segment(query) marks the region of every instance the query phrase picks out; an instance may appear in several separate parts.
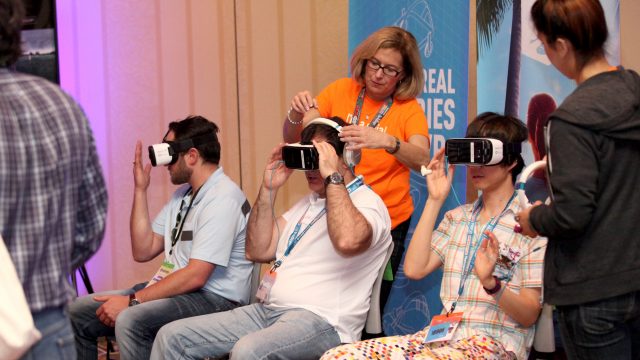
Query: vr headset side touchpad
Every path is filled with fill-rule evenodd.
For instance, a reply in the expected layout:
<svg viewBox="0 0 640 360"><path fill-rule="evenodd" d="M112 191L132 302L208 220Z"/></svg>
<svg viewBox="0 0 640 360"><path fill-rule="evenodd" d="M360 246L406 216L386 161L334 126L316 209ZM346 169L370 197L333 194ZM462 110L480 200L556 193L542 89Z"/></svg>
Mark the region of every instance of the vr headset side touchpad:
<svg viewBox="0 0 640 360"><path fill-rule="evenodd" d="M290 169L303 170L305 171L310 170L317 170L319 167L319 156L317 151L313 145L305 145L298 143L291 144L288 144L283 147L281 154L286 167Z"/></svg>

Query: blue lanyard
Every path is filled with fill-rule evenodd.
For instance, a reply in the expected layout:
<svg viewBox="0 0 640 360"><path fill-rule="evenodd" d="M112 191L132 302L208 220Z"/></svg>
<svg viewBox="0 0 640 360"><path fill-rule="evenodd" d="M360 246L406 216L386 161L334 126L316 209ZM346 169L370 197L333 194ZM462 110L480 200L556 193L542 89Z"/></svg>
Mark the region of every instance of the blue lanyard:
<svg viewBox="0 0 640 360"><path fill-rule="evenodd" d="M386 114L392 105L393 100L390 96L386 101L384 105L382 105L375 117L369 124L370 127L375 128ZM354 110L351 121L352 125L357 125L360 117L363 105L365 93L365 88L363 87L360 92L357 99L356 106Z"/></svg>
<svg viewBox="0 0 640 360"><path fill-rule="evenodd" d="M473 239L477 220L480 212L483 207L482 198L478 199L474 207L472 215L472 221L468 222L467 242L463 259L463 270L456 299L453 303L450 310L447 314L452 313L455 309L458 300L464 291L464 286L466 281L474 268L477 252L482 242L486 236L485 231L493 231L499 221L505 214L516 195L515 191L501 213L496 217L491 219L485 226L478 237L478 240L474 243Z"/></svg>
<svg viewBox="0 0 640 360"><path fill-rule="evenodd" d="M294 230L289 237L288 241L288 245L282 258L277 260L272 267L271 272L275 271L279 267L281 266L284 260L291 252L300 240L306 233L326 212L326 208L323 208L312 220L304 229L298 236L298 234L300 231L301 223L305 216L311 205L310 203L307 208L296 224ZM350 194L362 185L364 184L362 175L358 175L351 183L347 185L347 190L349 194Z"/></svg>

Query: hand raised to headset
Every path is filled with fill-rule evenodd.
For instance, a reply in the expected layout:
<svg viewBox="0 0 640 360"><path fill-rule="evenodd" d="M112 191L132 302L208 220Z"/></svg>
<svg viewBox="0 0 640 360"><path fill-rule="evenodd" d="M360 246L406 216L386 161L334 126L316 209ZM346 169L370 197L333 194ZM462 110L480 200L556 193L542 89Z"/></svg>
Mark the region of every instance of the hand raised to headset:
<svg viewBox="0 0 640 360"><path fill-rule="evenodd" d="M314 146L318 152L319 156L319 170L322 177L325 178L340 169L340 164L342 160L337 154L333 146L330 144L324 141L319 142L315 140L312 140Z"/></svg>
<svg viewBox="0 0 640 360"><path fill-rule="evenodd" d="M428 200L443 202L445 201L449 194L455 171L455 165L448 165L448 175L445 171L445 166L444 155L445 149L443 146L434 156L427 167L432 172L426 176L426 181L429 194Z"/></svg>
<svg viewBox="0 0 640 360"><path fill-rule="evenodd" d="M139 139L136 143L134 159L133 164L133 168L134 184L135 190L145 191L148 189L150 182L150 178L151 164L149 163L143 166L142 157L142 144Z"/></svg>
<svg viewBox="0 0 640 360"><path fill-rule="evenodd" d="M292 174L293 170L286 167L282 159L282 147L286 144L281 143L273 149L267 161L267 163L263 177L263 186L268 190L275 190L284 185L291 174Z"/></svg>
<svg viewBox="0 0 640 360"><path fill-rule="evenodd" d="M289 116L292 121L299 121L304 115L308 111L313 108L317 108L317 103L309 91L305 90L298 93L292 98L290 106L293 112L294 111L298 114L289 113Z"/></svg>

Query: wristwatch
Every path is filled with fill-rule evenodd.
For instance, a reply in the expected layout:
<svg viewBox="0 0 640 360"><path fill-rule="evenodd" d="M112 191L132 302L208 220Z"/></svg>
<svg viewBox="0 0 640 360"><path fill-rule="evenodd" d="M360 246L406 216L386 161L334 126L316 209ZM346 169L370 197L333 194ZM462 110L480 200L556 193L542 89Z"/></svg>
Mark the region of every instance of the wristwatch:
<svg viewBox="0 0 640 360"><path fill-rule="evenodd" d="M135 293L133 293L129 295L129 305L127 306L131 307L140 304L141 302L136 298Z"/></svg>
<svg viewBox="0 0 640 360"><path fill-rule="evenodd" d="M385 149L386 152L390 154L395 154L399 149L401 144L400 140L396 137L394 137L395 139L395 146L393 149L389 150L390 149Z"/></svg>
<svg viewBox="0 0 640 360"><path fill-rule="evenodd" d="M324 182L326 187L330 184L338 185L343 184L344 184L344 179L342 175L338 172L335 172L330 175L326 177Z"/></svg>

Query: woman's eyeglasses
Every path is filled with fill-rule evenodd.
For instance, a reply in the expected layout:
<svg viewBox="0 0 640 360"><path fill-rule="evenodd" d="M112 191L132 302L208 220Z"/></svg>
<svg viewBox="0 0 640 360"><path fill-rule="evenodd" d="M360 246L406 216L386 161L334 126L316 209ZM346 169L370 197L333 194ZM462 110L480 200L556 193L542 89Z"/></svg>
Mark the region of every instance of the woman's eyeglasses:
<svg viewBox="0 0 640 360"><path fill-rule="evenodd" d="M378 61L375 59L368 59L366 62L367 67L375 71L379 70L377 69L382 69L383 73L388 76L393 77L395 77L399 75L402 71L403 70L399 70L392 66L388 65L383 65Z"/></svg>

